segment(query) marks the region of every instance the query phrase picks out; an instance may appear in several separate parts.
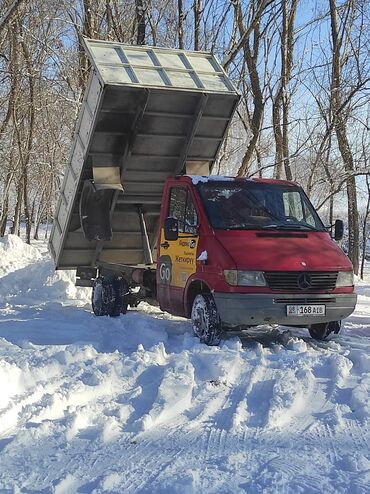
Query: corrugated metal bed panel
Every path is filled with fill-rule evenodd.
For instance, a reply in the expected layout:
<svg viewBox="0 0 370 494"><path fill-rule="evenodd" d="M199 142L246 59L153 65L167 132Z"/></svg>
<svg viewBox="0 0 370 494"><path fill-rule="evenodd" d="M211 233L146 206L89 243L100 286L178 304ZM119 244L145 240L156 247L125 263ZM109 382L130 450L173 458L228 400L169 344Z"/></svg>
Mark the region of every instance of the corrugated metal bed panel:
<svg viewBox="0 0 370 494"><path fill-rule="evenodd" d="M146 87L160 87L195 90L200 90L208 92L236 92L234 88L216 59L212 54L204 52L192 52L180 50L146 47L139 47L124 45L118 43L93 40L85 40L86 49L105 84L122 84Z"/></svg>

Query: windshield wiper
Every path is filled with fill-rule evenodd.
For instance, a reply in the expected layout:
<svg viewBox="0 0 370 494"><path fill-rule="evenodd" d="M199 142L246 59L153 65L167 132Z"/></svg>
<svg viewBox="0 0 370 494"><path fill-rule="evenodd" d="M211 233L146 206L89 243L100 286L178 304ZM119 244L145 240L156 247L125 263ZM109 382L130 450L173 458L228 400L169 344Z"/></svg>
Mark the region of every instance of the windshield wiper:
<svg viewBox="0 0 370 494"><path fill-rule="evenodd" d="M244 226L246 225L239 225L235 226L234 225L230 226L226 226L218 229L233 230L259 230L263 228L263 227L255 225L251 226L253 225Z"/></svg>
<svg viewBox="0 0 370 494"><path fill-rule="evenodd" d="M278 225L274 224L276 225L267 225L262 227L262 229L273 229L294 230L299 230L306 229L314 231L320 231L315 227L311 225L307 224L284 224Z"/></svg>

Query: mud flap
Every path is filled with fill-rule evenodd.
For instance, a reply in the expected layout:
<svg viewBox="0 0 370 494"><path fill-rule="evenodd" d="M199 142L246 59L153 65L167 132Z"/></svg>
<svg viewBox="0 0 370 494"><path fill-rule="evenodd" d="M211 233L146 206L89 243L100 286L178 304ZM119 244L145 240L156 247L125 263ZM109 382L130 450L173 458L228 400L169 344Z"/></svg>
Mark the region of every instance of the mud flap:
<svg viewBox="0 0 370 494"><path fill-rule="evenodd" d="M110 213L114 190L110 189L97 189L91 180L85 180L81 195L79 209L81 225L86 239L90 241L97 240L110 241L112 238L112 231Z"/></svg>

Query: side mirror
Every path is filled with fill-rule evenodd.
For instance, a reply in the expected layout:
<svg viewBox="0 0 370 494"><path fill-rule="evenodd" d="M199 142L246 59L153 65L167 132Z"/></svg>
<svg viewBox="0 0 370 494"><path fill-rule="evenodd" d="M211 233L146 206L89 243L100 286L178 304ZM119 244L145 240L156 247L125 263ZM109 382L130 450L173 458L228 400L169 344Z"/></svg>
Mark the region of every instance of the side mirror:
<svg viewBox="0 0 370 494"><path fill-rule="evenodd" d="M164 220L164 234L165 240L172 241L174 241L178 239L178 218L169 217Z"/></svg>
<svg viewBox="0 0 370 494"><path fill-rule="evenodd" d="M335 222L334 229L334 239L337 241L341 240L343 237L344 229L344 225L342 220L337 219Z"/></svg>

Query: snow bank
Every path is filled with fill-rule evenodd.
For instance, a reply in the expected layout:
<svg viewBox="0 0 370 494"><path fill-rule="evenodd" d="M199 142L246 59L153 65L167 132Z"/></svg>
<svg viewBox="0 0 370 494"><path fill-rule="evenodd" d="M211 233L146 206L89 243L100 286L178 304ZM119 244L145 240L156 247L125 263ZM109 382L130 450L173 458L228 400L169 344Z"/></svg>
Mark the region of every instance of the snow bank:
<svg viewBox="0 0 370 494"><path fill-rule="evenodd" d="M55 303L59 304L68 303L83 305L90 303L90 290L75 288L74 271L54 271L54 264L47 253L43 255L38 248L27 244L15 235L8 235L0 240L0 305L8 303L25 305L46 304Z"/></svg>
<svg viewBox="0 0 370 494"><path fill-rule="evenodd" d="M8 234L0 239L0 278L9 273L24 267L34 262L39 261L42 257L40 253L36 248L25 243L17 236Z"/></svg>

